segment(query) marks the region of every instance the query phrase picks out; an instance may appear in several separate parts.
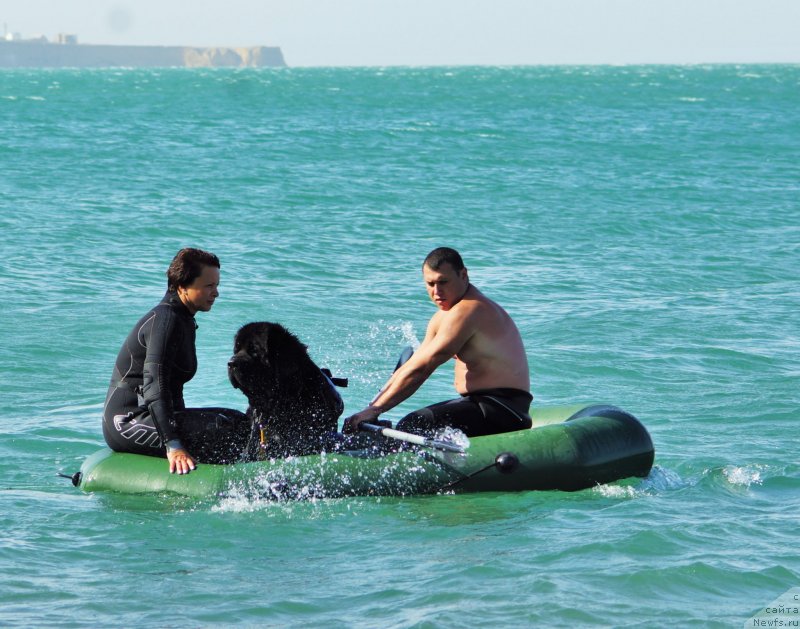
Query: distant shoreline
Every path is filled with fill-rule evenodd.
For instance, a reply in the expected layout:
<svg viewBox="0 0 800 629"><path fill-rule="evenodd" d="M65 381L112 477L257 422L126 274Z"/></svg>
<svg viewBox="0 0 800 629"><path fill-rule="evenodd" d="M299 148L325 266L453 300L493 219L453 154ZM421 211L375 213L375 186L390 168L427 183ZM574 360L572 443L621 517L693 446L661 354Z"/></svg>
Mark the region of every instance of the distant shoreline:
<svg viewBox="0 0 800 629"><path fill-rule="evenodd" d="M80 68L127 67L287 67L280 47L255 46L251 47L212 47L101 45L69 43L51 43L44 40L0 41L0 68L57 68L76 67Z"/></svg>

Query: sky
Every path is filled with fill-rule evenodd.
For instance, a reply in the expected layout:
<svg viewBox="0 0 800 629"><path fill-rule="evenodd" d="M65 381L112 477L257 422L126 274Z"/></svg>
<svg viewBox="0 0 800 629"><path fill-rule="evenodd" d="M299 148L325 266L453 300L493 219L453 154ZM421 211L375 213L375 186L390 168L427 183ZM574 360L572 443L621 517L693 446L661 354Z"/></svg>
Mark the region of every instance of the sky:
<svg viewBox="0 0 800 629"><path fill-rule="evenodd" d="M77 34L81 44L216 46L280 45L288 66L377 66L692 63L739 63L780 62L800 63L800 0L0 0L0 32L18 32L25 38L44 35L52 41L59 32Z"/></svg>

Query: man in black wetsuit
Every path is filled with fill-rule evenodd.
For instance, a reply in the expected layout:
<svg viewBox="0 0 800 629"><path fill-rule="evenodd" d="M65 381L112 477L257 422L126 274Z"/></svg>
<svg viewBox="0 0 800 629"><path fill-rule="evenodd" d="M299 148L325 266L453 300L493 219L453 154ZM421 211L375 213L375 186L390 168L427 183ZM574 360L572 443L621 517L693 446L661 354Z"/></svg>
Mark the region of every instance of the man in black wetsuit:
<svg viewBox="0 0 800 629"><path fill-rule="evenodd" d="M196 462L231 463L241 458L248 444L252 424L243 412L222 408L186 408L183 398L183 387L196 373L195 331L197 327L194 316L199 311L209 311L218 295L220 261L215 255L198 249L186 248L178 252L167 271L168 291L160 303L136 323L118 354L104 408L103 433L107 443L113 450L168 458L170 472L188 473L195 468Z"/></svg>
<svg viewBox="0 0 800 629"><path fill-rule="evenodd" d="M455 358L455 387L461 398L432 405L410 413L398 423L397 429L429 434L445 426L460 428L468 437L514 431L532 427L528 409L531 402L529 368L523 343L517 327L506 311L471 284L461 257L454 249L443 247L432 251L423 262L423 275L429 296L439 309L430 320L424 340L408 361L398 368L368 407L346 419L344 428L346 432L357 431L359 423L373 421L382 413L409 398L437 368L451 358Z"/></svg>

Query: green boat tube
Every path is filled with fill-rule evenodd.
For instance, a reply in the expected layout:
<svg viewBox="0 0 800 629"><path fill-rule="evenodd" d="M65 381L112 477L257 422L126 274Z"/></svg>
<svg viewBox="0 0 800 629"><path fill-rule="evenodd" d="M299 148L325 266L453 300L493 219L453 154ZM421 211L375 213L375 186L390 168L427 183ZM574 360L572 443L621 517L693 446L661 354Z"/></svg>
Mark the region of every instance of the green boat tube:
<svg viewBox="0 0 800 629"><path fill-rule="evenodd" d="M189 475L170 474L165 459L140 455L114 452L105 448L88 457L72 481L84 491L110 491L128 493L172 493L201 498L238 494L266 499L282 500L355 496L398 496L447 492L455 493L497 491L551 490L575 491L631 477L645 477L650 472L654 458L654 448L647 430L634 416L614 406L591 404L531 409L533 427L528 430L471 438L464 454L421 447L386 454L374 448L228 465L201 464Z"/></svg>

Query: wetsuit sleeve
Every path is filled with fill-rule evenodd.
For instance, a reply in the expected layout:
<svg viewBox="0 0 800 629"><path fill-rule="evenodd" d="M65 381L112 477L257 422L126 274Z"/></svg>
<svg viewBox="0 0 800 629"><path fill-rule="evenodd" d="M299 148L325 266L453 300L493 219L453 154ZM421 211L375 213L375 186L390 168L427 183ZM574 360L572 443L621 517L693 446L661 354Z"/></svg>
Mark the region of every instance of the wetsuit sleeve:
<svg viewBox="0 0 800 629"><path fill-rule="evenodd" d="M174 359L173 353L177 334L179 334L176 315L168 308L158 308L154 314L149 327L149 332L145 334L146 352L143 369L143 398L156 428L164 443L179 438L177 426L174 416L174 401L171 394L170 381Z"/></svg>

